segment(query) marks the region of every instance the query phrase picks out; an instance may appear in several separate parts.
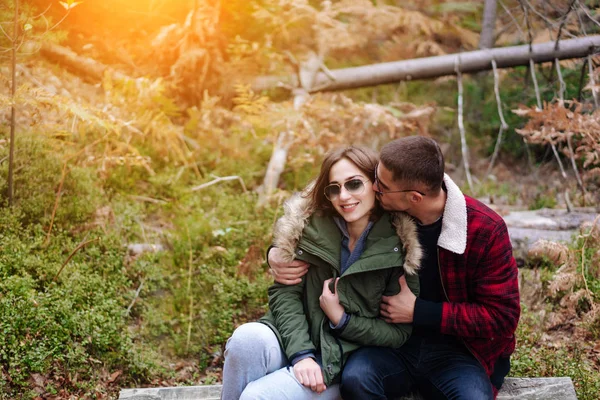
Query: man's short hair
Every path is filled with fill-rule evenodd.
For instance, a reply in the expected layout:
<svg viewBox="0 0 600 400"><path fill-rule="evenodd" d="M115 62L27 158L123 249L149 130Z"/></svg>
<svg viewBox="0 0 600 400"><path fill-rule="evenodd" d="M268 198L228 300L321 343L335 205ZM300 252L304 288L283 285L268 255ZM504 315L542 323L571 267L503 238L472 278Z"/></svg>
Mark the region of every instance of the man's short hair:
<svg viewBox="0 0 600 400"><path fill-rule="evenodd" d="M438 192L441 188L444 175L444 158L439 146L433 139L421 136L408 136L393 141L385 145L382 149L380 155L380 160L387 169L392 172L394 181L399 181L409 185L422 184L431 192Z"/></svg>

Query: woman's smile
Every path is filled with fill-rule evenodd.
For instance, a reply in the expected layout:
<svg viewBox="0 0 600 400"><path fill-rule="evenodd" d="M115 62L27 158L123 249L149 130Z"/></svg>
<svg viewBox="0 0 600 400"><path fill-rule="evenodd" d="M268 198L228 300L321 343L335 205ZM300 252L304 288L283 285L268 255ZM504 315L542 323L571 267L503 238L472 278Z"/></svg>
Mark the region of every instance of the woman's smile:
<svg viewBox="0 0 600 400"><path fill-rule="evenodd" d="M363 171L350 160L343 158L334 164L331 168L329 174L329 184L339 184L339 190L334 197L332 197L331 203L340 216L349 224L358 224L357 226L366 226L375 204L375 193L372 188L372 183ZM358 179L360 186L354 187L347 183L355 183Z"/></svg>

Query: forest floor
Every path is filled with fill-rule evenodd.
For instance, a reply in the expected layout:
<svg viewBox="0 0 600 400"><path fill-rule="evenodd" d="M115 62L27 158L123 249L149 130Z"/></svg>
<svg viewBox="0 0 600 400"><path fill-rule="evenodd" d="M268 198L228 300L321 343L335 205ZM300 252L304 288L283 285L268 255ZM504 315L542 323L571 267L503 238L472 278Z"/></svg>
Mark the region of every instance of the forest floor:
<svg viewBox="0 0 600 400"><path fill-rule="evenodd" d="M571 268L581 262L581 247L573 246L565 251L570 261L561 264L525 262L521 269L521 290L523 313L518 334L518 346L514 359L512 376L572 376L579 390L590 396L600 392L599 384L591 381L588 376L600 376L600 311L597 288L591 288L597 295L591 298L581 291L581 275L585 281L586 275ZM481 199L502 214L519 209L562 208L566 206L565 193L579 206L589 206L577 192L576 187L562 179L553 162L531 168L525 163L502 158L493 171L494 178L479 182L473 196ZM85 103L105 112L108 120L111 116L111 106L104 88L58 70L41 61L34 61L19 67L19 77L37 89L76 102ZM211 346L211 352L200 360L197 353L189 354L170 352L159 355L161 368L167 372L148 377L141 386L170 386L219 383L221 379L223 340L220 347ZM60 113L48 112L31 107L25 107L19 111L17 121L20 126L37 126L41 134L55 132L55 127L63 123ZM122 371L101 370L96 389L96 398L115 397L123 380L127 388L137 384L122 376ZM150 221L164 231L182 229L171 223L163 209L157 208L157 212L144 215L144 221ZM484 176L488 161L480 158L473 165L474 176ZM44 387L52 377L33 374L31 379L33 387ZM460 168L451 166L449 173L459 181L465 180ZM44 399L70 398L67 393L45 394L41 390ZM595 282L600 281L599 266L592 266L589 271ZM142 331L142 327L134 325L143 322L141 318L132 320L131 330ZM236 321L250 320L258 315L236 316ZM600 259L600 251L596 251L590 262ZM210 250L217 253L225 250L213 245ZM253 257L262 260L262 251ZM581 372L587 367L591 375ZM155 346L149 340L147 346ZM59 388L63 383L55 382ZM579 237L575 242L585 240ZM152 185L149 180L144 185Z"/></svg>

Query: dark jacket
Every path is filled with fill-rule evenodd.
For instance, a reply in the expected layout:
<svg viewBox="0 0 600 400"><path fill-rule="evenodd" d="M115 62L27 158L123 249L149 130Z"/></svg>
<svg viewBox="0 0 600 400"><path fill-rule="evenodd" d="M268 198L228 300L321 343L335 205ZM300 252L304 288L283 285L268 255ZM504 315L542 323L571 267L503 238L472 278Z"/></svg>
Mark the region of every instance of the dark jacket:
<svg viewBox="0 0 600 400"><path fill-rule="evenodd" d="M300 284L288 286L276 283L269 289L269 312L260 321L271 327L276 334L288 358L292 359L297 354L312 351L320 354L325 384L329 385L336 381L349 354L363 345L399 347L407 340L411 332L411 326L406 324L389 324L379 318L379 308L382 295L393 295L399 292L398 277L406 271L408 287L417 295L419 285L415 267L419 265L421 253L414 224L409 217L393 217L386 213L373 225L366 240L364 253L340 276L341 232L331 217L315 215L308 217L295 202L302 203L302 197L289 200L286 206L286 215L279 220L275 230L275 244L288 253L289 257L306 261L312 265ZM350 316L348 323L340 332L331 329L329 321L320 307L319 300L325 279L340 277L338 284L339 301ZM394 220L396 228L391 224Z"/></svg>
<svg viewBox="0 0 600 400"><path fill-rule="evenodd" d="M518 283L518 272L505 222L498 214L480 202L463 194L453 181L446 175L444 180L447 190L447 198L438 245L440 272L447 302L442 303L441 333L459 337L482 364L489 376L493 374L494 366L499 357L508 357L515 349L515 334L520 314L520 303Z"/></svg>

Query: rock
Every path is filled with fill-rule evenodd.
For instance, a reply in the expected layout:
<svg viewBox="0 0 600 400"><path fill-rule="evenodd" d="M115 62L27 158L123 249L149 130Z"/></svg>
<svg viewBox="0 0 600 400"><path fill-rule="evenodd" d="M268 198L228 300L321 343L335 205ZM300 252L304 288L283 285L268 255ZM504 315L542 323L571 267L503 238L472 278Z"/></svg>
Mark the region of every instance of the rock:
<svg viewBox="0 0 600 400"><path fill-rule="evenodd" d="M220 398L222 385L205 385L203 386L192 386L170 387L149 388L127 389L122 389L119 396L118 400L219 400Z"/></svg>
<svg viewBox="0 0 600 400"><path fill-rule="evenodd" d="M555 220L551 218L540 215L538 212L526 211L513 211L503 217L508 226L520 228L548 230L559 230L559 223Z"/></svg>
<svg viewBox="0 0 600 400"><path fill-rule="evenodd" d="M595 212L586 210L569 212L563 209L539 209L541 210L519 211L512 211L502 217L508 226L518 228L545 230L577 230L585 222L593 221L599 215Z"/></svg>
<svg viewBox="0 0 600 400"><path fill-rule="evenodd" d="M159 252L164 250L164 246L160 244L138 243L134 243L136 244L131 244L127 245L128 252L131 257L136 257L142 254L150 252L151 253Z"/></svg>
<svg viewBox="0 0 600 400"><path fill-rule="evenodd" d="M499 400L510 400L514 399L525 400L577 400L573 384L570 377L558 377L556 378L506 378L505 382L497 398ZM220 399L221 385L207 385L205 386L173 387L138 389L122 389L120 393L119 400L216 400ZM417 400L422 397L418 396L406 397L398 400Z"/></svg>
<svg viewBox="0 0 600 400"><path fill-rule="evenodd" d="M525 400L577 400L576 393L570 377L559 377L555 378L507 378L496 400L520 399Z"/></svg>
<svg viewBox="0 0 600 400"><path fill-rule="evenodd" d="M527 255L531 245L538 240L546 240L554 242L560 242L567 243L571 242L573 237L578 232L574 230L561 231L559 230L543 230L537 229L517 228L508 226L508 230L512 246L513 246L513 253L515 258L523 260L527 258Z"/></svg>
<svg viewBox="0 0 600 400"><path fill-rule="evenodd" d="M572 241L575 234L579 233L580 227L590 223L595 220L598 214L595 210L582 209L578 209L572 212L562 209L543 209L531 211L512 211L503 216L504 221L506 222L514 252L515 258L522 260L526 258L532 244L542 239L554 242L560 242L567 243Z"/></svg>

